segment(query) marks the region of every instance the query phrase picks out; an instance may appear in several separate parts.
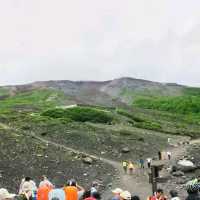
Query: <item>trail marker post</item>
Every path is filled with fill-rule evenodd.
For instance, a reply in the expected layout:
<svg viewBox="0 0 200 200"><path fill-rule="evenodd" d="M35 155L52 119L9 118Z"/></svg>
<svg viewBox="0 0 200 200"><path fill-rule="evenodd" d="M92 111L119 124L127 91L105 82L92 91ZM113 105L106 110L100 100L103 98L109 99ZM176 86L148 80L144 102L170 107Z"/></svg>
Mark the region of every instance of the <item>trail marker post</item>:
<svg viewBox="0 0 200 200"><path fill-rule="evenodd" d="M157 190L157 184L160 180L159 175L159 171L163 168L164 164L163 162L159 161L155 162L151 165L151 173L149 173L149 181L152 185L152 194L154 195Z"/></svg>

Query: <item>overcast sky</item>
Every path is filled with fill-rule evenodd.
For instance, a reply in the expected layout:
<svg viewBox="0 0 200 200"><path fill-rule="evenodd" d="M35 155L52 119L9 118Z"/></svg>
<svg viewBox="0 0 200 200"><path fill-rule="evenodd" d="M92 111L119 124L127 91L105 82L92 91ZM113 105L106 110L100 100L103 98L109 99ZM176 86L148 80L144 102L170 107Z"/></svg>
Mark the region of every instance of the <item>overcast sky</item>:
<svg viewBox="0 0 200 200"><path fill-rule="evenodd" d="M106 80L126 76L164 82L176 82L188 85L200 86L200 0L0 0L0 85L11 84L18 84L42 80L57 80L61 79L76 80Z"/></svg>

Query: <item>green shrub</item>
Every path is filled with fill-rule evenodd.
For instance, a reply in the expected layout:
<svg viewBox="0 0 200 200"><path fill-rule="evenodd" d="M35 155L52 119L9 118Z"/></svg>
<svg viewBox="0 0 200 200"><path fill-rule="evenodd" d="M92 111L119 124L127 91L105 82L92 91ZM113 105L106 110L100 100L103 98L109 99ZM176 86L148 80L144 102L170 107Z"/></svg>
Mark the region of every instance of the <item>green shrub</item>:
<svg viewBox="0 0 200 200"><path fill-rule="evenodd" d="M144 122L140 123L135 123L134 127L135 125L136 127L145 129L158 131L162 131L162 129L161 125L155 122Z"/></svg>
<svg viewBox="0 0 200 200"><path fill-rule="evenodd" d="M126 111L121 109L117 109L117 111L116 109L117 113L130 119L136 122L144 122L145 120L141 118L137 117L130 113Z"/></svg>
<svg viewBox="0 0 200 200"><path fill-rule="evenodd" d="M70 119L74 121L81 122L86 122L103 123L110 123L114 120L113 119L112 115L106 112L90 108L84 107L74 107L76 108L62 109L52 109L42 113L43 116L48 116L52 118L65 118Z"/></svg>
<svg viewBox="0 0 200 200"><path fill-rule="evenodd" d="M182 96L178 97L165 97L147 98L140 98L135 101L134 104L137 106L148 109L153 109L163 111L168 111L173 113L186 114L199 114L200 112L200 96Z"/></svg>

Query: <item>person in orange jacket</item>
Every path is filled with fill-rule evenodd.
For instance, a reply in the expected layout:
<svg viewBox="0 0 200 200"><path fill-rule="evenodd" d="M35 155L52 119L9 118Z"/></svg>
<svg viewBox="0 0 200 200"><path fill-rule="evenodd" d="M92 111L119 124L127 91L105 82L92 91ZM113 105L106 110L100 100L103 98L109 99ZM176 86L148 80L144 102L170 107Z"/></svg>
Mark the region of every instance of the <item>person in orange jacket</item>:
<svg viewBox="0 0 200 200"><path fill-rule="evenodd" d="M37 200L48 200L49 192L53 189L52 185L46 184L42 185L42 186L38 188L37 195Z"/></svg>
<svg viewBox="0 0 200 200"><path fill-rule="evenodd" d="M72 180L68 181L67 185L68 186L64 187L65 196L66 200L78 200L78 190L76 182L73 178Z"/></svg>

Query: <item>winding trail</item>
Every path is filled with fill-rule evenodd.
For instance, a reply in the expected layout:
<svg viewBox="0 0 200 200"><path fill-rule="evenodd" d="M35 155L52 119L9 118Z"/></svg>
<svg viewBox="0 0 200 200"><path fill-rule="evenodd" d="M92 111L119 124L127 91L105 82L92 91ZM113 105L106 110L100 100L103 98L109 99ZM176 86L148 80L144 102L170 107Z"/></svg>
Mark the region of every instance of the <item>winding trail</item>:
<svg viewBox="0 0 200 200"><path fill-rule="evenodd" d="M113 183L112 188L119 187L123 189L125 189L131 192L132 193L140 195L141 199L146 199L146 198L150 193L151 195L151 185L149 184L148 173L146 170L140 169L135 169L133 175L125 174L122 167L122 164L119 162L104 158L93 155L83 152L77 150L55 142L43 138L31 132L30 136L44 143L50 144L57 147L62 148L68 151L70 151L76 154L80 154L86 156L99 160L112 166L118 172L117 175L116 179ZM104 200L106 200L112 197L111 188L107 188L107 189L102 196Z"/></svg>
<svg viewBox="0 0 200 200"><path fill-rule="evenodd" d="M83 152L77 150L55 142L43 138L39 136L32 132L31 132L30 136L42 142L53 145L54 146L65 149L65 150L73 152L73 153L82 155L90 157L94 159L99 160L112 166L118 172L117 176L113 182L111 187L106 189L102 196L102 199L106 200L110 199L112 195L111 192L111 188L121 187L120 188L127 190L136 195L139 195L141 199L145 199L152 193L151 189L152 187L150 183L149 185L148 169L138 169L140 168L135 169L132 175L126 174L124 172L121 163L116 161L100 157ZM169 165L175 162L181 156L185 154L187 147L183 145L176 147L171 147L165 151L169 150L171 151L173 156L172 157L171 161L165 161L165 165ZM195 144L199 143L200 145L200 139L196 139L198 140L193 140L189 143L191 144Z"/></svg>

